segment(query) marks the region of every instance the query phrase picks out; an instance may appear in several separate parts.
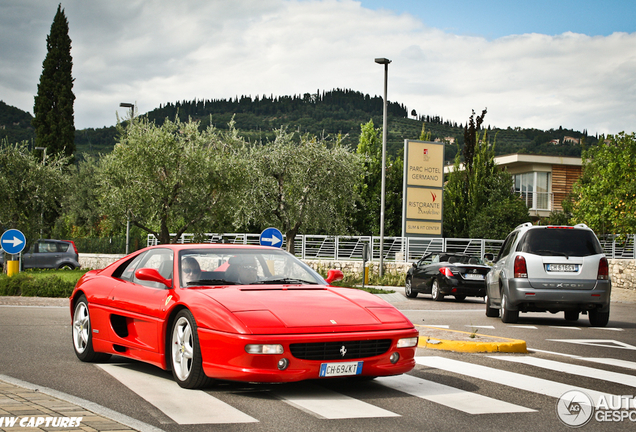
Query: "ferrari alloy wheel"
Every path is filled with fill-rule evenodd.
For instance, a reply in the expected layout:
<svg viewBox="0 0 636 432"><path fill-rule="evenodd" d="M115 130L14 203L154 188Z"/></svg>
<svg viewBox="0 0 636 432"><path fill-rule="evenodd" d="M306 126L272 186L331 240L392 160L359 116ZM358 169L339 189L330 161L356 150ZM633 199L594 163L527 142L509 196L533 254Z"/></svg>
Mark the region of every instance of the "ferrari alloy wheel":
<svg viewBox="0 0 636 432"><path fill-rule="evenodd" d="M499 317L499 310L491 306L489 297L487 294L485 298L486 310L486 316L489 317Z"/></svg>
<svg viewBox="0 0 636 432"><path fill-rule="evenodd" d="M513 311L508 308L508 299L506 294L504 291L501 298L501 318L502 322L507 323L515 323L518 321L519 311Z"/></svg>
<svg viewBox="0 0 636 432"><path fill-rule="evenodd" d="M440 292L439 284L437 280L438 279L434 279L432 285L431 293L433 300L437 301L441 301L444 299L444 295Z"/></svg>
<svg viewBox="0 0 636 432"><path fill-rule="evenodd" d="M189 310L183 308L176 316L172 329L172 333L170 347L171 363L173 375L178 384L182 387L191 389L203 387L209 381L202 369L202 359L198 339L196 323L192 314Z"/></svg>
<svg viewBox="0 0 636 432"><path fill-rule="evenodd" d="M83 361L87 362L104 361L111 356L103 353L97 353L93 350L92 341L92 331L87 298L83 295L79 297L74 310L72 328L72 335L74 350L78 358Z"/></svg>
<svg viewBox="0 0 636 432"><path fill-rule="evenodd" d="M418 292L412 290L412 280L411 276L406 278L405 289L405 296L408 298L413 298L417 297L418 293Z"/></svg>

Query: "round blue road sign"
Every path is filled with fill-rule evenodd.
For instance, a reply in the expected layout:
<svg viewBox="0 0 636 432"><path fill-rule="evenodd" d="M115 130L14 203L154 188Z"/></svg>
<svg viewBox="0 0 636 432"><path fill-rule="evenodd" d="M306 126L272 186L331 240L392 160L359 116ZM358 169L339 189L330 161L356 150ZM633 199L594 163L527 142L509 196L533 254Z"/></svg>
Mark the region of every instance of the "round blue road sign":
<svg viewBox="0 0 636 432"><path fill-rule="evenodd" d="M283 236L280 230L271 227L264 230L261 234L259 238L260 245L265 246L277 247L280 248L283 243Z"/></svg>
<svg viewBox="0 0 636 432"><path fill-rule="evenodd" d="M5 231L0 238L0 245L6 253L11 254L19 254L24 248L26 244L26 239L24 235L21 231L14 229L10 229Z"/></svg>

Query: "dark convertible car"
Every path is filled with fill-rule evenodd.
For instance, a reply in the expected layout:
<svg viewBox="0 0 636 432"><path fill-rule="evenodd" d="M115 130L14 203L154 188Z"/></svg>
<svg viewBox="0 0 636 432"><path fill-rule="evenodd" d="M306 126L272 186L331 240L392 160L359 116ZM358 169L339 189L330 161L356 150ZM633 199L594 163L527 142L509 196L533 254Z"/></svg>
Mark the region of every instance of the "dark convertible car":
<svg viewBox="0 0 636 432"><path fill-rule="evenodd" d="M463 301L467 296L484 297L486 293L485 277L492 267L485 264L481 258L461 253L431 253L426 255L418 261L408 270L405 282L405 295L409 298L415 298L420 293L430 294L435 301L442 301L445 295L453 295L457 301Z"/></svg>

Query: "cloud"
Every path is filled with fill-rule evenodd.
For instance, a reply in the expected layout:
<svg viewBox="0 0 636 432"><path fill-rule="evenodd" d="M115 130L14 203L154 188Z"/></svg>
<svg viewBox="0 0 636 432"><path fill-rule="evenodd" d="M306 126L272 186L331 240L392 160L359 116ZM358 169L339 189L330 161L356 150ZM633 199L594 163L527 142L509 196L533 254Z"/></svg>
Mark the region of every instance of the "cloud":
<svg viewBox="0 0 636 432"><path fill-rule="evenodd" d="M439 115L452 121L465 122L472 111L489 107L485 123L500 127L516 126L546 129L562 127L599 132L633 131L636 117L632 108L636 100L636 34L619 33L592 37L573 33L551 36L536 34L514 35L492 40L476 36L460 36L427 26L414 16L384 10L372 11L351 0L253 0L127 1L91 2L68 0L62 5L68 18L73 48L77 128L112 126L120 102L136 102L141 113L178 100L229 98L242 95L291 95L345 87L373 95L383 94L383 68L373 62L377 56L392 59L389 69L389 100L400 102L422 114ZM9 104L31 111L45 53L45 42L58 2L49 0L24 0L0 5L0 52L4 61L0 69L0 97Z"/></svg>

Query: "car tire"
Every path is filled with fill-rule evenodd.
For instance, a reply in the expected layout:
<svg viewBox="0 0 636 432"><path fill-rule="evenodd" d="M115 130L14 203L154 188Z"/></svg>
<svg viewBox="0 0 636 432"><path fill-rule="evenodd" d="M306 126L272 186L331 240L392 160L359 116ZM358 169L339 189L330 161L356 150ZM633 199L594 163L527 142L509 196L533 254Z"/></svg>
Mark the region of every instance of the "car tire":
<svg viewBox="0 0 636 432"><path fill-rule="evenodd" d="M98 362L107 360L111 357L110 354L100 353L94 351L92 343L92 328L90 318L90 313L87 298L82 294L77 301L74 310L72 324L72 338L74 350L76 355L81 361L88 362Z"/></svg>
<svg viewBox="0 0 636 432"><path fill-rule="evenodd" d="M486 316L495 318L499 317L499 310L495 308L492 308L490 304L490 300L488 296L485 297L486 309Z"/></svg>
<svg viewBox="0 0 636 432"><path fill-rule="evenodd" d="M73 270L76 268L71 264L66 263L64 264L60 264L62 265L58 266L58 270Z"/></svg>
<svg viewBox="0 0 636 432"><path fill-rule="evenodd" d="M433 300L437 301L441 301L444 299L444 295L440 292L439 284L437 280L438 279L433 279L433 281L431 289L431 293Z"/></svg>
<svg viewBox="0 0 636 432"><path fill-rule="evenodd" d="M460 302L465 300L466 299L466 295L454 295L455 299L455 300Z"/></svg>
<svg viewBox="0 0 636 432"><path fill-rule="evenodd" d="M610 313L608 308L607 312L601 312L597 309L593 309L588 312L589 320L591 327L604 327L608 324L609 320L609 315Z"/></svg>
<svg viewBox="0 0 636 432"><path fill-rule="evenodd" d="M412 290L412 280L411 276L406 278L405 287L405 296L408 298L416 298L418 294L418 292Z"/></svg>
<svg viewBox="0 0 636 432"><path fill-rule="evenodd" d="M172 328L169 349L167 350L170 357L170 364L175 381L183 388L192 389L196 389L206 386L210 380L204 373L202 365L202 357L200 349L196 322L191 312L187 309L183 309L175 316Z"/></svg>
<svg viewBox="0 0 636 432"><path fill-rule="evenodd" d="M564 314L565 320L574 322L579 320L579 311L565 311Z"/></svg>
<svg viewBox="0 0 636 432"><path fill-rule="evenodd" d="M504 291L501 298L501 319L503 323L515 323L518 321L519 311L513 311L508 308L508 300L507 295Z"/></svg>

